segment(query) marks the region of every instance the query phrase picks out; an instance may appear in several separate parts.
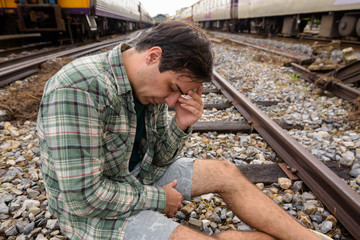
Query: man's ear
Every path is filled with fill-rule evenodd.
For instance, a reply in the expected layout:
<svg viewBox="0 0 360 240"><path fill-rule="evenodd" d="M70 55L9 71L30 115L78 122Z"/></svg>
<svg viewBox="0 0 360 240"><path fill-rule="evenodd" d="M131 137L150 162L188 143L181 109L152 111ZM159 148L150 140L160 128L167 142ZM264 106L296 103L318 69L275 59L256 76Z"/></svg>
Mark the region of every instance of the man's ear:
<svg viewBox="0 0 360 240"><path fill-rule="evenodd" d="M149 64L156 63L160 61L162 54L162 49L159 47L151 47L153 48L149 49L146 55L146 63Z"/></svg>

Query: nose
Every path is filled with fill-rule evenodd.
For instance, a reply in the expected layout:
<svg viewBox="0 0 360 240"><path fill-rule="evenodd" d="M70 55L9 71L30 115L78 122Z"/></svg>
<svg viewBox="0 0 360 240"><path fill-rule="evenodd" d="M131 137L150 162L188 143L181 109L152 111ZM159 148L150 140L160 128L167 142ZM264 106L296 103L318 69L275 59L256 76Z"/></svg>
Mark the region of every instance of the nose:
<svg viewBox="0 0 360 240"><path fill-rule="evenodd" d="M173 93L171 94L166 97L165 98L165 102L168 106L169 107L173 107L181 95L181 93Z"/></svg>

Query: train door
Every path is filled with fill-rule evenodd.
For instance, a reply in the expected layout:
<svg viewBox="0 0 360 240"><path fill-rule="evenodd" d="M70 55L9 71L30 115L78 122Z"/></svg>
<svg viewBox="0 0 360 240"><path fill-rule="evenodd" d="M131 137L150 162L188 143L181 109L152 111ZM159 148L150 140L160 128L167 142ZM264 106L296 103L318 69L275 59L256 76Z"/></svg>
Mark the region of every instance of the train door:
<svg viewBox="0 0 360 240"><path fill-rule="evenodd" d="M231 0L230 11L230 25L229 27L231 32L238 32L239 30L238 10L238 0Z"/></svg>

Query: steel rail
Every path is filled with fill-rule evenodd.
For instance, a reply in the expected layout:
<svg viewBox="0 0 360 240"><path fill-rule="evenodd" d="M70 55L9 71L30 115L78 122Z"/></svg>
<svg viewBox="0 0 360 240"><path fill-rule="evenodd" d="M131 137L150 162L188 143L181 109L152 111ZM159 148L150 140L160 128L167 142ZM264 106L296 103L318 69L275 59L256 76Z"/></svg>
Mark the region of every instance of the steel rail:
<svg viewBox="0 0 360 240"><path fill-rule="evenodd" d="M337 96L342 98L351 102L353 102L359 98L360 96L360 91L354 88L350 87L345 84L334 78L329 77L325 76L322 76L316 73L314 73L303 67L295 63L290 63L291 67L298 72L302 74L301 77L305 78L304 79L314 83L318 86L326 90L330 91Z"/></svg>
<svg viewBox="0 0 360 240"><path fill-rule="evenodd" d="M258 45L248 43L240 40L234 39L230 39L230 41L243 45L265 51L277 54L277 55L281 55L286 57L294 59L300 62L309 60L311 57L310 55L306 55L292 54L286 52L274 50L269 48L262 47Z"/></svg>
<svg viewBox="0 0 360 240"><path fill-rule="evenodd" d="M272 147L279 155L290 167L295 169L297 174L333 214L356 239L360 239L360 195L350 188L346 183L308 151L299 143L289 135L278 125L252 103L227 81L220 76L215 70L214 72L213 83L233 104L237 109L248 121L251 127L255 129Z"/></svg>
<svg viewBox="0 0 360 240"><path fill-rule="evenodd" d="M334 77L331 79L327 77L323 77L316 73L314 73L296 63L292 62L291 67L297 71L303 74L305 79L309 80L315 83L320 87L326 90L330 91L337 96L349 101L354 102L360 97L360 91L354 88L348 86L343 83L335 78ZM309 61L312 58L309 56L304 56L286 53L287 52L278 51L252 44L242 41L234 39L230 39L230 41L250 47L284 56L294 59L298 62L301 63ZM356 76L351 75L350 77L355 78Z"/></svg>
<svg viewBox="0 0 360 240"><path fill-rule="evenodd" d="M119 43L119 41L123 41L127 39L122 36L117 38L112 39L75 48L70 49L66 49L62 51L54 53L46 54L35 59L28 59L24 61L21 61L13 65L8 65L4 67L0 68L0 86L3 86L7 84L20 79L34 73L38 71L40 64L41 64L49 60L54 58L66 56L75 57L97 51L104 48L108 47L113 46Z"/></svg>

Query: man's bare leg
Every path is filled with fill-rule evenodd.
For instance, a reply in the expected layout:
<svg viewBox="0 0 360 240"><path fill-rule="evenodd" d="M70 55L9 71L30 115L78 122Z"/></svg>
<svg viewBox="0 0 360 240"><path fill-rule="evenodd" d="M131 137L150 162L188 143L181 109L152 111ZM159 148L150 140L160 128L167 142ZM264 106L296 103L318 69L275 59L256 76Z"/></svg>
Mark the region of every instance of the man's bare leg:
<svg viewBox="0 0 360 240"><path fill-rule="evenodd" d="M238 239L251 240L274 240L276 239L264 233L255 231L254 232L228 231L223 232L215 235L210 236L193 229L189 228L190 227L179 225L175 230L170 237L169 240L190 240L188 239L195 240L217 240L215 239L222 240Z"/></svg>
<svg viewBox="0 0 360 240"><path fill-rule="evenodd" d="M233 164L226 161L218 160L207 160L195 160L193 164L193 175L191 195L198 196L207 193L219 193L226 203L234 213L242 220L249 225L276 238L285 240L296 239L319 240L319 238L302 226L268 197L259 190L243 176L239 169ZM260 231L253 234L263 234ZM198 238L202 240L207 238ZM235 230L234 234L238 233ZM226 239L233 239L229 237ZM246 237L245 239L251 239Z"/></svg>

